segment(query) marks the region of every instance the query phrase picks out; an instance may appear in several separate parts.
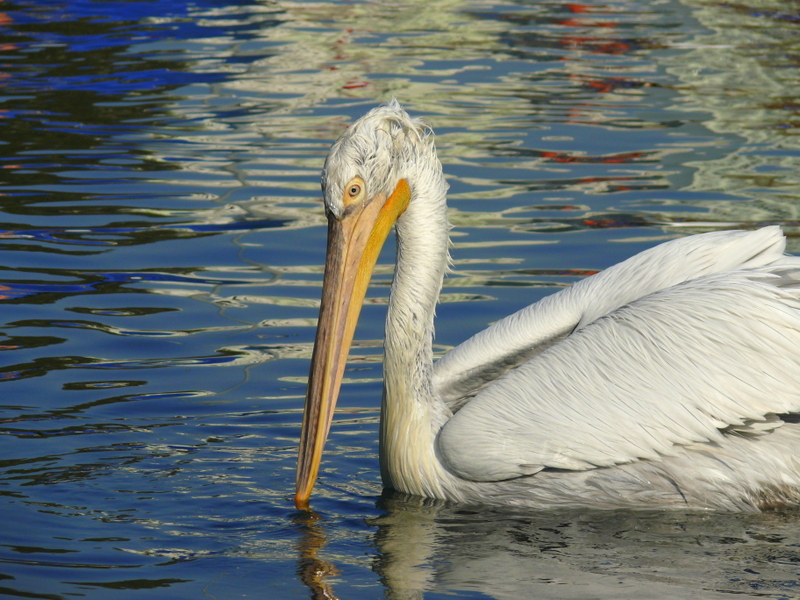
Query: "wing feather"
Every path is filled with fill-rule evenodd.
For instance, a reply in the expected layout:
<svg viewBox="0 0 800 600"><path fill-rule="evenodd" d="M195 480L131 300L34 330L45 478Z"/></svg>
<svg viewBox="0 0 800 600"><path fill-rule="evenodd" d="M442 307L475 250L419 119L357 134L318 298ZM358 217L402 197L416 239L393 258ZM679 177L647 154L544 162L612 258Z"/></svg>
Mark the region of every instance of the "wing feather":
<svg viewBox="0 0 800 600"><path fill-rule="evenodd" d="M679 445L720 441L730 430L748 429L750 422L771 422L767 430L781 425L773 414L800 412L800 285L800 259L784 259L781 266L716 273L657 291L599 318L484 389L451 418L439 434L438 449L444 464L463 478L478 481L495 481L532 474L544 468L582 470L671 455Z"/></svg>
<svg viewBox="0 0 800 600"><path fill-rule="evenodd" d="M508 371L527 361L572 333L608 313L647 294L703 276L733 269L762 267L782 260L786 241L779 227L772 226L753 231L733 231L715 232L672 240L638 254L601 272L502 319L455 348L435 363L433 383L437 394L455 410L486 386Z"/></svg>

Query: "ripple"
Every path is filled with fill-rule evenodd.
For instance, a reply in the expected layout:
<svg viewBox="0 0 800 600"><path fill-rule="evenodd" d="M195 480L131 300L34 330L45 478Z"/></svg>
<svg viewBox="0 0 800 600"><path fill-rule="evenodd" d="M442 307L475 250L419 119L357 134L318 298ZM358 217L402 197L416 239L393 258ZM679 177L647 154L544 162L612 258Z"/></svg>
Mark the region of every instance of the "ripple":
<svg viewBox="0 0 800 600"><path fill-rule="evenodd" d="M795 6L771 0L738 3L636 2L593 3L472 1L254 2L21 2L0 4L0 183L1 323L0 503L7 526L0 532L1 596L106 598L111 591L143 598L259 596L404 597L577 597L582 595L681 598L796 594L796 515L535 514L446 506L381 492L378 458L383 323L394 259L390 242L380 259L349 360L314 506L320 514L299 517L291 502L300 421L322 283L326 219L318 175L330 142L367 109L393 96L432 124L450 188L454 272L446 279L437 321L437 357L484 325L659 241L702 230L780 223L790 232L790 249L800 251L797 129L798 43Z"/></svg>

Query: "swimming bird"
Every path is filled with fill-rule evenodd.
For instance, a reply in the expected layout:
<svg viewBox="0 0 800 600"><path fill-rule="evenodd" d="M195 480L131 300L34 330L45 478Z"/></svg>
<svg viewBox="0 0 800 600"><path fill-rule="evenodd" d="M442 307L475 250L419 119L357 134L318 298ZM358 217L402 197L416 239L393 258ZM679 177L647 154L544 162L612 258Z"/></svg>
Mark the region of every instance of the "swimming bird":
<svg viewBox="0 0 800 600"><path fill-rule="evenodd" d="M445 181L431 130L393 101L362 116L334 143L324 163L322 186L329 227L322 297L301 433L295 504L307 509L333 415L356 324L378 254L393 225L396 229L397 255L386 320L380 436L380 468L384 486L409 494L455 502L533 507L686 507L733 510L757 510L800 501L800 258L784 255L785 239L779 227L706 233L667 241L547 297L491 325L433 362L434 311L448 264L449 240Z"/></svg>

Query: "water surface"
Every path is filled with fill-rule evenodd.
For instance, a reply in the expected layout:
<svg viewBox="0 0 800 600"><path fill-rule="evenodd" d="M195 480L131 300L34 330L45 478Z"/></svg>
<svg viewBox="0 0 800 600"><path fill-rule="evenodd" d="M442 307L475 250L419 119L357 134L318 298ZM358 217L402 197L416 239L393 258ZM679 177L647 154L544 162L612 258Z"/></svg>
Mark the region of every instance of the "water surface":
<svg viewBox="0 0 800 600"><path fill-rule="evenodd" d="M23 0L0 4L0 295L4 315L0 341L0 596L33 598L521 598L643 598L796 597L800 570L797 514L732 515L636 512L530 512L445 506L382 492L377 467L377 424L381 385L381 336L394 248L387 243L363 313L311 515L298 514L291 502L301 409L321 285L326 223L319 198L319 171L329 144L360 114L393 96L434 127L450 188L454 272L445 283L437 326L437 353L502 316L665 239L709 230L782 223L796 253L800 200L800 42L798 5L774 1L504 2L469 0L331 2L128 2Z"/></svg>

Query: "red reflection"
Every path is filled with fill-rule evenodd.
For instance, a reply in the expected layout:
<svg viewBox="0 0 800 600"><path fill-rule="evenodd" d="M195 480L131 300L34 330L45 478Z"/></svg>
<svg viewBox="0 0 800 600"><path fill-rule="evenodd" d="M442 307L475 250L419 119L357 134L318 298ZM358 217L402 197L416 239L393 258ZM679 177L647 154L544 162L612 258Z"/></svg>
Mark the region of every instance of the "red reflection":
<svg viewBox="0 0 800 600"><path fill-rule="evenodd" d="M630 152L598 157L575 155L566 152L544 151L540 155L552 162L563 163L581 163L604 164L623 164L637 161L639 159L647 157L648 153L644 152Z"/></svg>
<svg viewBox="0 0 800 600"><path fill-rule="evenodd" d="M357 89L367 87L370 83L364 79L355 78L357 79L352 79L346 82L342 87L347 90Z"/></svg>

